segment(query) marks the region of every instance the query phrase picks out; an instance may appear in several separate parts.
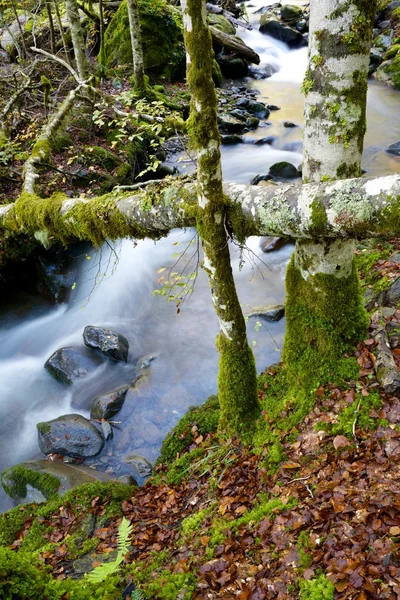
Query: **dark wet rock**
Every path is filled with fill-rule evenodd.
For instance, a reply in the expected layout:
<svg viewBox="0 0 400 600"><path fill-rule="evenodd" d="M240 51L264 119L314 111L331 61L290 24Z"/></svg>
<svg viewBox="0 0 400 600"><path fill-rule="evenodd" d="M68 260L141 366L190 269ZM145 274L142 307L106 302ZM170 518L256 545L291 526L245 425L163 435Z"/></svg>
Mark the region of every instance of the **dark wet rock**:
<svg viewBox="0 0 400 600"><path fill-rule="evenodd" d="M117 361L127 362L129 346L129 342L122 334L103 328L92 326L86 326L83 335L84 342L86 346L92 349L98 350L107 357Z"/></svg>
<svg viewBox="0 0 400 600"><path fill-rule="evenodd" d="M285 161L280 162L276 163L270 167L269 171L269 175L276 178L293 179L299 177L299 172L297 168L292 164Z"/></svg>
<svg viewBox="0 0 400 600"><path fill-rule="evenodd" d="M400 141L393 144L392 144L385 148L385 152L392 154L396 156L400 156Z"/></svg>
<svg viewBox="0 0 400 600"><path fill-rule="evenodd" d="M271 64L264 64L260 66L249 65L249 76L257 80L267 79L268 78L278 71L278 69L275 65Z"/></svg>
<svg viewBox="0 0 400 600"><path fill-rule="evenodd" d="M299 48L307 45L303 35L297 30L282 23L275 17L268 14L261 15L259 30L263 33L281 41L287 44L291 48Z"/></svg>
<svg viewBox="0 0 400 600"><path fill-rule="evenodd" d="M44 365L45 369L56 379L68 385L72 384L76 380L86 376L95 370L102 362L100 358L90 353L84 348L65 347L58 350L51 355Z"/></svg>
<svg viewBox="0 0 400 600"><path fill-rule="evenodd" d="M259 102L251 100L249 102L248 109L250 113L261 119L267 119L269 116L270 112L264 103Z"/></svg>
<svg viewBox="0 0 400 600"><path fill-rule="evenodd" d="M230 114L231 114L231 116L243 122L245 122L246 121L248 117L248 113L245 112L245 111L238 109L233 109Z"/></svg>
<svg viewBox="0 0 400 600"><path fill-rule="evenodd" d="M261 138L256 141L255 144L256 145L262 146L263 145L272 145L273 143L277 138L276 136L266 136L268 137Z"/></svg>
<svg viewBox="0 0 400 600"><path fill-rule="evenodd" d="M221 140L221 144L224 145L235 145L241 143L243 143L243 139L239 136L234 134L230 135L222 136Z"/></svg>
<svg viewBox="0 0 400 600"><path fill-rule="evenodd" d="M276 322L282 319L285 313L285 309L283 305L268 305L266 306L257 308L250 312L246 313L245 317L255 317L264 319L270 322Z"/></svg>
<svg viewBox="0 0 400 600"><path fill-rule="evenodd" d="M400 277L397 277L390 286L386 293L385 291L383 305L391 307L398 307L400 303Z"/></svg>
<svg viewBox="0 0 400 600"><path fill-rule="evenodd" d="M254 186L258 185L261 181L267 181L271 180L271 176L269 175L264 175L258 174L251 180L250 185L254 185Z"/></svg>
<svg viewBox="0 0 400 600"><path fill-rule="evenodd" d="M294 123L289 121L284 121L283 124L284 127L287 128L295 128L299 126Z"/></svg>
<svg viewBox="0 0 400 600"><path fill-rule="evenodd" d="M271 111L276 111L281 110L281 107L279 107L275 105L267 105L267 108Z"/></svg>
<svg viewBox="0 0 400 600"><path fill-rule="evenodd" d="M302 19L296 23L295 26L296 30L303 34L307 33L309 30L309 24L308 20L304 19Z"/></svg>
<svg viewBox="0 0 400 600"><path fill-rule="evenodd" d="M2 483L6 493L18 503L24 503L44 501L54 495L62 495L67 491L77 486L98 481L107 481L111 479L108 474L79 465L71 465L56 461L42 460L33 460L24 462L5 470L1 476Z"/></svg>
<svg viewBox="0 0 400 600"><path fill-rule="evenodd" d="M41 283L47 293L55 303L67 301L76 278L76 274L73 268L73 259L70 253L60 248L55 251L40 254L37 259L38 271Z"/></svg>
<svg viewBox="0 0 400 600"><path fill-rule="evenodd" d="M231 134L232 133L243 133L246 124L233 117L225 114L218 117L218 121L220 130L223 133Z"/></svg>
<svg viewBox="0 0 400 600"><path fill-rule="evenodd" d="M125 458L125 462L132 466L133 470L138 474L140 478L145 478L150 476L152 472L152 464L144 457L140 455L136 455L132 454Z"/></svg>
<svg viewBox="0 0 400 600"><path fill-rule="evenodd" d="M391 23L391 21L389 20L385 20L378 23L378 28L382 30L384 30L390 27Z"/></svg>
<svg viewBox="0 0 400 600"><path fill-rule="evenodd" d="M247 120L247 124L250 129L255 129L259 126L260 122L260 119L257 117L251 117Z"/></svg>
<svg viewBox="0 0 400 600"><path fill-rule="evenodd" d="M278 237L267 237L261 239L261 244L260 244L262 251L267 253L270 252L276 251L283 247L287 242L286 238Z"/></svg>
<svg viewBox="0 0 400 600"><path fill-rule="evenodd" d="M94 456L100 453L104 445L104 440L103 436L100 432L89 420L78 414L68 414L46 422L37 423L39 447L42 453L46 455L51 454L57 454L66 455L83 458Z"/></svg>
<svg viewBox="0 0 400 600"><path fill-rule="evenodd" d="M90 408L90 417L94 420L110 419L116 415L121 409L124 403L128 389L128 387L122 387L106 394L95 398L92 402Z"/></svg>
<svg viewBox="0 0 400 600"><path fill-rule="evenodd" d="M222 74L227 78L234 79L240 79L246 76L248 72L248 64L245 59L238 57L234 55L220 55L217 57L217 61L221 69Z"/></svg>

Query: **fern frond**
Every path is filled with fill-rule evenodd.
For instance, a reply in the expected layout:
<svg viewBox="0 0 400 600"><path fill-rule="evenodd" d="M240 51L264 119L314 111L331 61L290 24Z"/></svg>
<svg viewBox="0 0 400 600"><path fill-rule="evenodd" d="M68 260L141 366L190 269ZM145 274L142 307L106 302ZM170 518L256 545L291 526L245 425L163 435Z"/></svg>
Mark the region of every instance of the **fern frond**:
<svg viewBox="0 0 400 600"><path fill-rule="evenodd" d="M136 591L135 589L131 595L131 599L134 600L144 600L144 597L141 591L136 589Z"/></svg>
<svg viewBox="0 0 400 600"><path fill-rule="evenodd" d="M104 581L108 576L114 574L118 570L120 563L121 565L122 560L115 560L110 562L106 562L93 569L87 576L87 580L93 583L100 583ZM117 555L117 559L119 558Z"/></svg>
<svg viewBox="0 0 400 600"><path fill-rule="evenodd" d="M129 540L129 536L131 535L133 527L127 519L124 516L118 528L118 539L117 537L118 545L118 551L124 555L128 552L129 546L130 545Z"/></svg>

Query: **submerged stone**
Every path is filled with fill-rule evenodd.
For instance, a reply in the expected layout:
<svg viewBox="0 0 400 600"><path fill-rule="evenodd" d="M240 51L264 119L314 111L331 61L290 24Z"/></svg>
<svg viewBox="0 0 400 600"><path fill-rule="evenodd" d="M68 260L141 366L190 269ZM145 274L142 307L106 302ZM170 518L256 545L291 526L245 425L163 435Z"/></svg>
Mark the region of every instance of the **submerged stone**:
<svg viewBox="0 0 400 600"><path fill-rule="evenodd" d="M385 152L392 154L396 156L400 156L400 141L393 144L392 144L385 148Z"/></svg>
<svg viewBox="0 0 400 600"><path fill-rule="evenodd" d="M129 346L129 342L122 334L103 328L92 326L86 326L83 335L84 342L86 346L92 349L99 350L101 353L109 358L119 361L127 362Z"/></svg>
<svg viewBox="0 0 400 600"><path fill-rule="evenodd" d="M293 165L285 161L280 162L276 163L270 167L269 171L269 175L273 177L287 179L292 179L296 178L300 176L298 169Z"/></svg>
<svg viewBox="0 0 400 600"><path fill-rule="evenodd" d="M152 472L152 464L144 457L140 455L130 455L125 458L125 462L131 465L134 470L140 478L145 478L150 476Z"/></svg>
<svg viewBox="0 0 400 600"><path fill-rule="evenodd" d="M104 445L104 439L101 433L89 420L78 414L68 414L46 422L37 423L39 447L42 453L46 455L51 454L59 454L82 458L94 456L100 453Z"/></svg>
<svg viewBox="0 0 400 600"><path fill-rule="evenodd" d="M284 317L285 311L284 305L268 305L266 306L257 308L250 312L246 313L246 317L256 317L264 319L270 322L275 322L280 320Z"/></svg>
<svg viewBox="0 0 400 600"><path fill-rule="evenodd" d="M51 355L44 365L45 369L57 380L70 385L76 380L86 376L97 368L102 362L100 358L93 355L83 348L66 347L58 350Z"/></svg>
<svg viewBox="0 0 400 600"><path fill-rule="evenodd" d="M268 14L261 15L259 31L287 44L291 48L298 48L308 45L302 34L297 30L282 23L276 18Z"/></svg>
<svg viewBox="0 0 400 600"><path fill-rule="evenodd" d="M91 419L98 420L106 419L108 420L115 416L121 409L124 403L128 389L128 387L122 387L106 394L95 398L92 402L90 408L90 415Z"/></svg>

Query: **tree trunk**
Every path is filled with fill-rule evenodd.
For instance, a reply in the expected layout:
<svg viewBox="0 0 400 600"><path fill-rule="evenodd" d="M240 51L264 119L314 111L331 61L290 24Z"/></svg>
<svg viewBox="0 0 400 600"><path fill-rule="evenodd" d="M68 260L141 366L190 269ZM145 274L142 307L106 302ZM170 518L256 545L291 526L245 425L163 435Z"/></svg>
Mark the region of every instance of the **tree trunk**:
<svg viewBox="0 0 400 600"><path fill-rule="evenodd" d="M85 40L81 25L78 8L75 0L66 0L66 11L68 20L70 27L72 41L77 69L80 78L83 82L88 78L89 70L86 55Z"/></svg>
<svg viewBox="0 0 400 600"><path fill-rule="evenodd" d="M138 91L143 91L146 87L145 82L144 63L142 43L141 28L138 3L137 0L127 0L127 5L130 29L134 70L134 88Z"/></svg>
<svg viewBox="0 0 400 600"><path fill-rule="evenodd" d="M305 111L303 182L322 182L361 176L361 158L366 127L366 100L369 57L376 6L373 0L310 0L309 66L303 85L306 96ZM286 309L287 327L283 357L287 368L293 396L299 398L299 390L308 393L322 382L328 380L332 373L340 373L342 356L365 334L368 321L362 302L354 260L354 242L343 240L321 242L297 241L295 252L287 272L287 300ZM327 218L317 199L311 209L316 226ZM360 196L355 202L363 200Z"/></svg>
<svg viewBox="0 0 400 600"><path fill-rule="evenodd" d="M67 45L63 26L59 9L58 4L58 0L53 0L55 9L56 17L62 41L66 59L67 63L72 66L71 63L70 53Z"/></svg>
<svg viewBox="0 0 400 600"><path fill-rule="evenodd" d="M53 18L51 9L51 5L50 0L46 0L46 9L49 23L50 35L50 47L52 54L55 54L56 50L55 35Z"/></svg>
<svg viewBox="0 0 400 600"><path fill-rule="evenodd" d="M233 434L242 435L250 432L259 413L256 382L256 371L253 353L247 342L246 327L236 291L231 267L228 240L226 230L227 208L223 192L220 153L220 139L217 122L217 100L212 78L212 62L214 58L210 33L207 26L205 0L181 0L184 22L184 36L187 53L187 80L192 96L188 129L192 147L197 153L197 195L198 203L196 221L204 252L203 266L208 276L213 302L220 324L220 331L217 338L217 346L220 356L218 383L218 395L221 408L221 427Z"/></svg>

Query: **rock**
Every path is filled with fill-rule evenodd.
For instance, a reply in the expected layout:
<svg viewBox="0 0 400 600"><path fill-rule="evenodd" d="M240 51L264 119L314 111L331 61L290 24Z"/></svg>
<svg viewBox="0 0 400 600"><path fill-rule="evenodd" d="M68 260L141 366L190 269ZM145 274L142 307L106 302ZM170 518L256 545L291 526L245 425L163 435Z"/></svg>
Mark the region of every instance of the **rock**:
<svg viewBox="0 0 400 600"><path fill-rule="evenodd" d="M147 369L153 361L157 358L158 354L149 354L142 356L137 362L137 366L140 370Z"/></svg>
<svg viewBox="0 0 400 600"><path fill-rule="evenodd" d="M287 242L286 238L278 237L267 237L261 239L261 244L260 244L262 251L266 253L276 251L283 247L283 246L287 244Z"/></svg>
<svg viewBox="0 0 400 600"><path fill-rule="evenodd" d="M94 456L100 453L104 445L104 440L103 436L100 432L89 420L78 414L69 414L57 418L50 421L38 423L37 425L40 451L45 455L52 454L59 454L82 458Z"/></svg>
<svg viewBox="0 0 400 600"><path fill-rule="evenodd" d="M287 128L294 128L299 126L297 125L292 122L288 121L284 121L283 124L284 127Z"/></svg>
<svg viewBox="0 0 400 600"><path fill-rule="evenodd" d="M221 140L221 144L224 145L233 145L241 143L243 143L243 139L239 136L234 134L230 135L222 136Z"/></svg>
<svg viewBox="0 0 400 600"><path fill-rule="evenodd" d="M378 23L378 28L382 30L388 29L390 27L391 23L391 21L389 20L385 20Z"/></svg>
<svg viewBox="0 0 400 600"><path fill-rule="evenodd" d="M254 185L255 186L259 184L260 182L265 181L269 181L271 178L271 176L267 175L262 175L258 174L251 180L250 185Z"/></svg>
<svg viewBox="0 0 400 600"><path fill-rule="evenodd" d="M1 28L2 32L0 39L0 44L1 48L9 54L12 55L16 54L16 46L15 41L19 41L21 36L20 27L24 30L27 30L27 25L32 24L34 16L28 13L24 14L23 13L19 15L19 24L17 20L16 20L8 25L8 28L6 29Z"/></svg>
<svg viewBox="0 0 400 600"><path fill-rule="evenodd" d="M393 41L393 32L389 32L391 33L383 33L379 35L378 36L374 41L374 47L380 48L381 49L385 51L392 45Z"/></svg>
<svg viewBox="0 0 400 600"><path fill-rule="evenodd" d="M269 175L276 178L293 179L299 177L299 172L297 168L292 164L285 161L281 161L283 162L276 163L270 167L269 171Z"/></svg>
<svg viewBox="0 0 400 600"><path fill-rule="evenodd" d="M87 347L98 350L104 355L113 360L127 362L129 346L129 342L123 335L113 331L93 326L86 326L83 335L84 342Z"/></svg>
<svg viewBox="0 0 400 600"><path fill-rule="evenodd" d="M396 156L400 156L400 141L390 145L384 149L384 151L390 154L392 154Z"/></svg>
<svg viewBox="0 0 400 600"><path fill-rule="evenodd" d="M296 23L295 26L296 30L300 32L302 34L308 33L309 29L309 24L308 20L304 19L302 19Z"/></svg>
<svg viewBox="0 0 400 600"><path fill-rule="evenodd" d="M150 476L152 472L152 464L144 457L140 455L130 455L125 458L125 462L130 465L131 465L134 470L140 478L145 478Z"/></svg>
<svg viewBox="0 0 400 600"><path fill-rule="evenodd" d="M93 355L84 348L80 349L72 347L66 347L58 350L51 355L44 365L45 369L56 379L69 385L78 379L86 376L97 368L102 362L100 358Z"/></svg>
<svg viewBox="0 0 400 600"><path fill-rule="evenodd" d="M400 277L397 277L393 282L389 288L384 294L383 302L384 306L394 307L397 308L400 303Z"/></svg>
<svg viewBox="0 0 400 600"><path fill-rule="evenodd" d="M7 494L19 503L25 503L37 501L44 501L51 497L56 495L60 496L70 489L83 484L99 481L108 481L111 479L109 475L105 473L79 465L67 465L62 462L45 460L34 460L27 461L5 470L1 475L2 484ZM41 495L42 499L38 500Z"/></svg>
<svg viewBox="0 0 400 600"><path fill-rule="evenodd" d="M104 419L108 420L115 416L121 409L124 403L128 389L128 387L122 387L106 394L95 398L91 403L90 410L90 418L94 420L100 420Z"/></svg>
<svg viewBox="0 0 400 600"><path fill-rule="evenodd" d="M275 17L268 14L263 14L260 19L260 26L259 30L264 34L268 35L285 43L291 48L299 48L307 45L307 44L301 33L295 29L283 24Z"/></svg>
<svg viewBox="0 0 400 600"><path fill-rule="evenodd" d="M266 136L268 137L261 138L256 141L255 144L256 145L262 146L263 145L272 145L273 143L277 138L276 136Z"/></svg>
<svg viewBox="0 0 400 600"><path fill-rule="evenodd" d="M208 21L210 25L212 25L224 33L231 35L236 35L236 30L234 25L227 19L223 15L219 14L209 14L208 17Z"/></svg>
<svg viewBox="0 0 400 600"><path fill-rule="evenodd" d="M275 105L267 105L267 108L271 111L276 111L281 110L281 108Z"/></svg>
<svg viewBox="0 0 400 600"><path fill-rule="evenodd" d="M104 419L101 423L101 428L103 436L106 441L112 439L113 437L113 431L111 426L109 422L105 420Z"/></svg>
<svg viewBox="0 0 400 600"><path fill-rule="evenodd" d="M268 305L266 306L257 308L250 312L246 313L246 317L255 317L262 318L270 322L275 322L280 320L284 317L285 309L283 305Z"/></svg>
<svg viewBox="0 0 400 600"><path fill-rule="evenodd" d="M265 79L270 77L279 70L276 65L270 64L263 64L259 66L249 65L249 76L253 77L254 79L259 80Z"/></svg>
<svg viewBox="0 0 400 600"><path fill-rule="evenodd" d="M40 287L44 287L46 292L55 303L67 301L76 278L76 274L73 268L71 253L59 248L57 250L39 254L37 261L37 268L41 282Z"/></svg>
<svg viewBox="0 0 400 600"><path fill-rule="evenodd" d="M289 23L293 23L295 21L299 20L302 16L303 12L301 8L297 6L288 4L281 7L280 12L281 19L285 22Z"/></svg>
<svg viewBox="0 0 400 600"><path fill-rule="evenodd" d="M238 57L234 55L217 55L217 61L221 69L223 76L232 79L240 79L244 77L248 74L248 64L246 60L242 58Z"/></svg>
<svg viewBox="0 0 400 600"><path fill-rule="evenodd" d="M247 119L248 113L245 112L245 111L238 109L233 109L230 114L231 114L231 116L243 122L245 122Z"/></svg>
<svg viewBox="0 0 400 600"><path fill-rule="evenodd" d="M224 114L218 117L219 128L222 133L229 133L227 134L236 133L243 133L246 126L246 124L233 117L229 115Z"/></svg>
<svg viewBox="0 0 400 600"><path fill-rule="evenodd" d="M144 58L144 66L147 73L155 73L162 74L169 78L183 79L185 72L186 57L183 41L183 30L180 21L180 10L165 2L142 2L140 8L140 17L142 41ZM111 20L105 32L105 53L107 57L107 66L111 67L117 65L132 65L132 49L126 0L123 0Z"/></svg>
<svg viewBox="0 0 400 600"><path fill-rule="evenodd" d="M249 102L248 109L250 113L261 119L267 119L269 116L270 112L264 103L254 101L250 100Z"/></svg>

